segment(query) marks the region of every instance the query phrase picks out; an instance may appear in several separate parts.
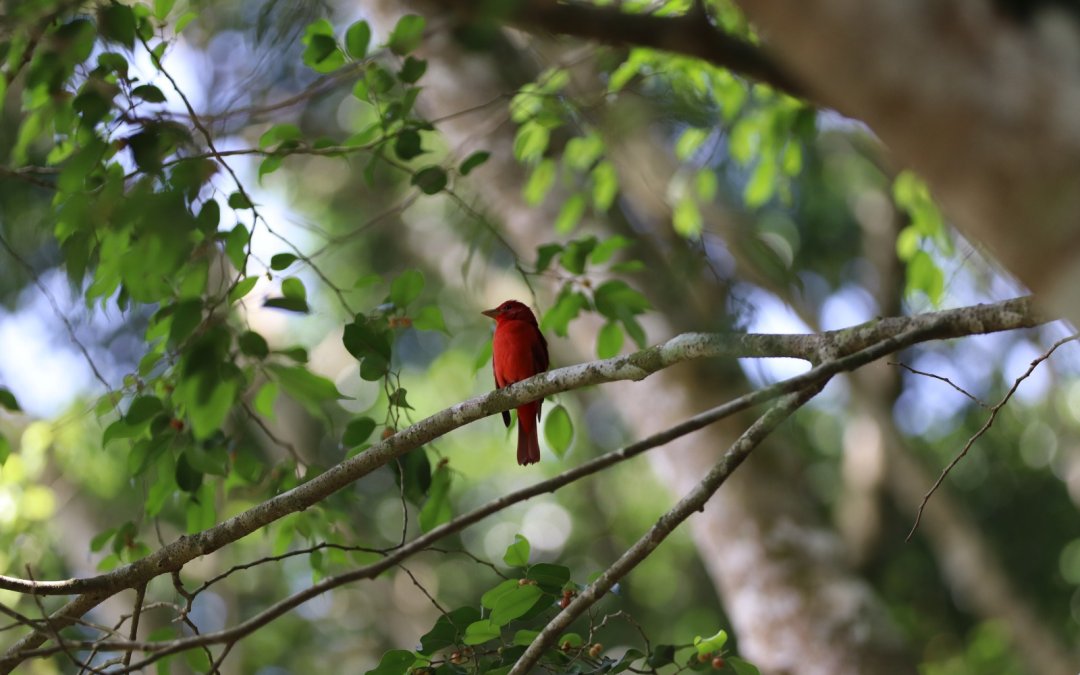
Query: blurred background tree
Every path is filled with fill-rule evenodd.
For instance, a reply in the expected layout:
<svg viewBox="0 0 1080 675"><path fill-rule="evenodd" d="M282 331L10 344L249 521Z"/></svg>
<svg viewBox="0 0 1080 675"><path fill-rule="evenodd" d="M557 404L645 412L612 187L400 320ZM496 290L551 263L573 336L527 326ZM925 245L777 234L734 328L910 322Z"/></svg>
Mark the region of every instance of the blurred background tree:
<svg viewBox="0 0 1080 675"><path fill-rule="evenodd" d="M0 570L29 583L117 571L292 489L335 473L338 462L392 445L413 422L490 388L490 322L478 313L512 296L536 307L557 367L627 353L687 331L814 333L892 316L998 301L1026 292L986 256L1004 245L970 223L996 205L967 181L939 181L957 166L924 159L942 148L965 160L954 126L931 127L907 150L907 126L877 122L934 109L890 96L893 81L938 82L915 61L862 97L819 83L829 59L802 58L805 41L763 9L746 8L774 30L766 47L738 7L726 1L603 4L406 2L92 2L8 2L0 22L0 420ZM541 666L559 672L708 670L777 673L1076 673L1080 621L1080 388L1069 350L1039 365L1000 411L990 409L1068 327L1056 322L1038 329L925 344L836 380L772 436L683 529L678 529L556 642ZM0 634L7 667L35 673L123 670L148 656L79 646L94 639L164 641L234 628L282 599L377 561L455 516L809 367L787 359L725 359L672 366L647 379L558 394L545 406L543 462L524 471L496 415L416 447L324 499L191 554L174 570L105 600L80 587L82 624L28 638L29 624L73 595L20 592L16 578L0 594L11 628ZM505 672L546 623L700 480L754 419L735 415L641 458L503 510L376 576L322 592L250 633L156 660L158 672L284 673L289 672ZM1037 9L1017 13L986 4L966 19L1006 33L1054 34ZM1022 266L1010 254L1001 261L1034 288L1052 295L1068 270L1034 274L1047 238L1035 228ZM904 542L932 480L994 414L995 420L932 498L910 542ZM921 179L900 165L924 170L972 240L952 229ZM852 46L817 37L822 55ZM13 655L48 638L46 655Z"/></svg>

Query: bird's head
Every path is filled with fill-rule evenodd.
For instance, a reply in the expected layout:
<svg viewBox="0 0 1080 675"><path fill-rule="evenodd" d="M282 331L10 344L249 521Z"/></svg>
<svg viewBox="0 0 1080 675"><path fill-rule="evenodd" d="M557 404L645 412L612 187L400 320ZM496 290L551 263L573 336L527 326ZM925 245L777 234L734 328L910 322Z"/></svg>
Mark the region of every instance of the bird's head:
<svg viewBox="0 0 1080 675"><path fill-rule="evenodd" d="M537 320L528 306L516 300L507 300L495 308L483 311L482 314L494 319L498 322L518 320L526 321L535 325Z"/></svg>

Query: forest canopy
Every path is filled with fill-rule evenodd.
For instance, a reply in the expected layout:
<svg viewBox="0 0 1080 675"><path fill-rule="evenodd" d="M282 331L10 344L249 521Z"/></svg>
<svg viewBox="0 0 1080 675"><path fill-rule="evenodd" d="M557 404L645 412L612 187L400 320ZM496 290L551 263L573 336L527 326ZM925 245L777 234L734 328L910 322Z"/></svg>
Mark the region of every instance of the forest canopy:
<svg viewBox="0 0 1080 675"><path fill-rule="evenodd" d="M1074 129L1080 28L1067 3L835 1L412 2L30 0L4 3L0 18L0 569L0 672L405 673L771 673L1074 674L1080 661L1080 385L1075 357L1078 129ZM529 306L547 346L525 378L493 361L493 309L510 298ZM539 464L518 467L516 415L541 399Z"/></svg>

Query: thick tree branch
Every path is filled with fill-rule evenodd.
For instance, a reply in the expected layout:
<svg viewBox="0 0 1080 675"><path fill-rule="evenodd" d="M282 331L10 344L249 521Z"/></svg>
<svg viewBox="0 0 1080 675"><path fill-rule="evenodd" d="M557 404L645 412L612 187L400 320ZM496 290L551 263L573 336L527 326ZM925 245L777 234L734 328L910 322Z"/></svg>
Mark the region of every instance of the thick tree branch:
<svg viewBox="0 0 1080 675"><path fill-rule="evenodd" d="M593 5L557 2L553 0L523 0L507 3L477 3L470 0L435 0L440 4L472 19L503 22L530 32L547 32L578 37L607 44L649 47L699 58L797 97L806 97L807 91L760 47L726 33L714 25L705 13L698 11L679 16L660 16L627 13L616 7L601 7ZM494 7L499 14L477 14Z"/></svg>
<svg viewBox="0 0 1080 675"><path fill-rule="evenodd" d="M715 422L743 411L764 400L777 397L789 388L788 382L781 382L740 397L701 413L664 431L615 451L610 452L549 479L497 498L434 529L390 553L382 560L324 580L277 603L238 625L221 631L173 641L152 643L128 641L71 643L77 647L94 647L101 651L152 651L151 656L115 674L138 670L166 656L196 647L235 642L294 608L332 589L358 580L374 578L418 552L431 549L432 544L510 506L543 494L552 493L566 485L596 473L606 468L666 444ZM23 654L23 656L53 654L59 647Z"/></svg>
<svg viewBox="0 0 1080 675"><path fill-rule="evenodd" d="M769 431L783 419L770 418L770 413L784 408L794 400L800 401L796 407L816 393L833 376L840 372L855 369L904 347L927 339L941 328L935 322L928 322L887 337L853 353L829 361L802 374L746 394L622 450L613 452L554 478L495 500L435 529L404 546L380 561L327 579L278 602L255 616L229 629L166 642L71 642L74 647L92 647L101 651L129 651L136 650L152 652L151 656L116 673L124 673L138 670L166 656L210 644L231 644L294 608L334 588L351 582L376 576L439 539L464 528L515 503L555 489L627 458L663 444L755 405L789 394L793 395L764 416L742 436L754 439L751 445L736 443L720 462L724 467L719 478L721 483L768 432L760 433L760 425L771 419ZM55 653L59 648L12 654L11 659ZM681 519L667 522L673 528ZM5 659L0 661L0 670L7 664ZM621 568L624 575L632 566ZM704 485L715 472L709 472ZM696 489L691 495L701 497ZM714 493L720 482L708 494ZM668 529L656 543L668 534ZM703 501L691 510L700 508Z"/></svg>
<svg viewBox="0 0 1080 675"><path fill-rule="evenodd" d="M405 429L363 453L338 464L316 478L202 532L184 536L143 559L98 577L48 582L36 582L0 576L0 588L39 595L82 594L58 613L52 627L66 625L109 595L141 585L159 575L177 571L194 558L216 550L284 516L309 507L398 456L470 422L552 394L595 384L627 379L638 380L676 363L704 357L754 357L775 356L811 359L833 358L801 375L754 392L730 403L749 406L820 382L838 372L854 368L921 341L1036 326L1047 319L1036 314L1028 297L987 305L981 305L916 316L877 320L841 331L798 336L687 334L634 354L558 369L497 391L452 406ZM0 672L8 672L50 636L37 630L13 645L0 660Z"/></svg>

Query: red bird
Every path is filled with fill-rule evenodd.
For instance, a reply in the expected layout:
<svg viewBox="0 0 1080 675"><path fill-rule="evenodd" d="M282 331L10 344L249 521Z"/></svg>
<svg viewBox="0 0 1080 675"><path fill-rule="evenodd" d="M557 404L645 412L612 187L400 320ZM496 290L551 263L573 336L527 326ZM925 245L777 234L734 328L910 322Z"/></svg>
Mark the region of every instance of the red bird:
<svg viewBox="0 0 1080 675"><path fill-rule="evenodd" d="M508 300L495 308L481 313L497 321L492 344L493 354L493 366L496 388L502 388L545 371L550 366L546 340L540 331L535 317L528 306L515 300ZM519 466L539 462L540 455L537 426L541 410L542 400L527 403L517 408L518 420L518 435L517 458ZM506 427L510 426L510 414L505 410L502 414Z"/></svg>

